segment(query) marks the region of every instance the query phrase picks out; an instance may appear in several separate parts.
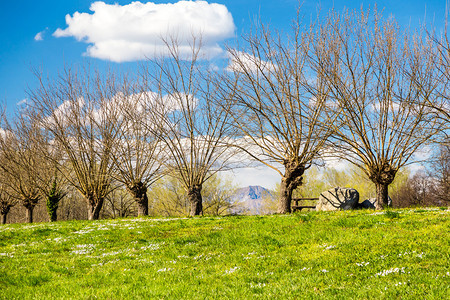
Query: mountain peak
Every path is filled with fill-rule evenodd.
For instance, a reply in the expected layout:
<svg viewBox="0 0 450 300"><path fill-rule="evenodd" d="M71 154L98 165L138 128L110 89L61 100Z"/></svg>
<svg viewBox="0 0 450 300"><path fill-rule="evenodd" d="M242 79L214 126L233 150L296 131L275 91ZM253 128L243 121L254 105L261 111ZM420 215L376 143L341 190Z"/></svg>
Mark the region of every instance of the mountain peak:
<svg viewBox="0 0 450 300"><path fill-rule="evenodd" d="M263 198L267 196L273 198L274 196L273 192L261 186L248 186L241 188L237 189L233 197L235 199L242 204L245 210L252 214L259 214L261 211Z"/></svg>

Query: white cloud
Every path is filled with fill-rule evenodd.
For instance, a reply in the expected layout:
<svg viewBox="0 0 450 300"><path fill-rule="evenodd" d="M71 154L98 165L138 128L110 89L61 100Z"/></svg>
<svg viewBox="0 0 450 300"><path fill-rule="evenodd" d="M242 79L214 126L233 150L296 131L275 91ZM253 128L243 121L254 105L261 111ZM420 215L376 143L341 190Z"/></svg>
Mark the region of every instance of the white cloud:
<svg viewBox="0 0 450 300"><path fill-rule="evenodd" d="M2 138L2 139L7 137L11 135L12 134L11 131L3 129L4 128L0 128L0 138Z"/></svg>
<svg viewBox="0 0 450 300"><path fill-rule="evenodd" d="M228 53L229 59L229 63L225 70L232 72L241 72L248 71L246 72L256 73L261 70L261 71L265 71L272 72L276 70L276 66L270 62L262 60L248 53L240 51L232 50Z"/></svg>
<svg viewBox="0 0 450 300"><path fill-rule="evenodd" d="M19 106L26 105L28 104L28 100L25 98L23 99L16 103L18 104L15 105Z"/></svg>
<svg viewBox="0 0 450 300"><path fill-rule="evenodd" d="M37 33L34 38L35 41L43 41L44 37L45 34L48 29L48 27L45 28L45 29Z"/></svg>
<svg viewBox="0 0 450 300"><path fill-rule="evenodd" d="M200 100L193 95L191 94L188 95L184 93L174 93L172 94L168 94L162 97L162 100L164 104L164 109L168 112L179 110L182 110L183 107L191 106L193 110L198 105L199 101Z"/></svg>
<svg viewBox="0 0 450 300"><path fill-rule="evenodd" d="M40 31L42 32L39 32L35 35L34 40L37 41L42 41L43 39L43 37L44 31Z"/></svg>
<svg viewBox="0 0 450 300"><path fill-rule="evenodd" d="M70 118L79 110L85 105L85 101L83 97L79 97L76 102L67 100L65 101L54 110L52 115L48 116L43 119L44 127L49 126L55 126L55 124L60 124L65 127L69 122Z"/></svg>
<svg viewBox="0 0 450 300"><path fill-rule="evenodd" d="M326 168L330 168L334 169L338 171L345 171L351 168L351 163L346 160L337 158L329 157L325 157L327 158L323 158L325 165Z"/></svg>
<svg viewBox="0 0 450 300"><path fill-rule="evenodd" d="M167 54L166 46L161 38L176 38L181 55L189 55L193 36L202 38L202 49L205 55L214 56L224 52L217 43L233 36L235 28L232 16L225 5L213 3L209 4L205 1L181 1L176 3L156 4L151 2L143 3L137 1L123 6L117 4L111 5L99 1L91 4L92 14L75 12L72 16L66 15L67 29L56 29L53 35L57 37L67 37L72 36L81 41L91 44L85 54L92 57L118 62L131 61L154 57L163 54Z"/></svg>
<svg viewBox="0 0 450 300"><path fill-rule="evenodd" d="M432 156L433 153L433 149L429 146L428 147L427 145L422 147L415 152L413 156L413 161L425 161L429 160Z"/></svg>
<svg viewBox="0 0 450 300"><path fill-rule="evenodd" d="M258 185L271 190L275 189L277 183L281 182L281 177L277 172L270 168L266 166L259 166L261 167L238 168L228 171L222 173L229 176L233 179L234 184L240 187L253 186Z"/></svg>
<svg viewBox="0 0 450 300"><path fill-rule="evenodd" d="M389 103L383 103L383 110L386 106L387 104L388 113L391 113L398 112L400 108L400 104L396 102L392 101L387 102ZM381 113L380 111L382 106L380 101L375 101L371 106L372 110L376 112Z"/></svg>

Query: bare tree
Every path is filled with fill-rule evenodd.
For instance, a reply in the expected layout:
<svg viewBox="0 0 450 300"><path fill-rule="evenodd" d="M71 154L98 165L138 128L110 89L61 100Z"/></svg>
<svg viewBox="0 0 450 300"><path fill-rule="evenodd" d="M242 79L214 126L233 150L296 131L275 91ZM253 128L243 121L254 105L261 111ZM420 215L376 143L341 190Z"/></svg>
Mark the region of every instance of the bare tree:
<svg viewBox="0 0 450 300"><path fill-rule="evenodd" d="M332 121L325 118L324 110L327 97L327 89L319 75L309 65L309 56L313 33L309 28L304 29L298 20L293 24L291 34L284 35L262 25L253 33L242 37L245 45L240 48L229 47L230 64L227 68L230 72L223 79L227 89L234 91L231 99L233 122L240 132L240 138L235 145L258 161L278 172L281 177L280 195L278 203L278 213L291 213L292 192L302 183L304 173L317 159L331 133L331 127L325 125Z"/></svg>
<svg viewBox="0 0 450 300"><path fill-rule="evenodd" d="M67 69L56 79L46 79L36 71L37 78L40 84L38 88L29 92L29 96L35 109L35 118L43 128L51 134L54 145L63 151L64 155L63 159L57 162L61 172L70 184L74 186L84 197L88 205L88 216L90 220L98 219L105 198L112 190L111 182L112 178L112 154L120 125L119 113L111 101L120 89L116 85L116 77L111 73L101 76L97 73L93 74L87 67L82 73L75 70Z"/></svg>
<svg viewBox="0 0 450 300"><path fill-rule="evenodd" d="M11 191L11 196L15 198L26 208L27 214L27 222L33 223L33 211L35 207L42 198L40 191L40 183L39 178L41 178L42 173L47 171L43 168L44 164L44 160L39 154L39 145L33 135L36 131L30 129L33 125L28 118L22 115L18 115L14 126L11 126L5 117L3 121L3 133L0 139L0 149L3 162L0 166L4 174L2 185L7 185L7 189Z"/></svg>
<svg viewBox="0 0 450 300"><path fill-rule="evenodd" d="M212 215L216 216L230 214L242 210L242 204L238 201L241 200L234 197L237 189L233 185L231 178L222 177L216 174L208 180L203 189L204 214L208 215Z"/></svg>
<svg viewBox="0 0 450 300"><path fill-rule="evenodd" d="M450 85L450 40L448 36L448 11L445 23L444 31L440 38L433 33L427 32L436 47L436 53L433 48L428 55L438 57L435 61L435 67L439 75L439 88L436 89L436 93L438 97L438 101L427 101L428 105L433 108L437 118L441 120L443 125L441 133L442 139L438 141L446 146L450 145L450 95L449 91Z"/></svg>
<svg viewBox="0 0 450 300"><path fill-rule="evenodd" d="M147 116L148 113L153 113L154 109L151 107L156 104L155 100L157 96L151 92L140 90L136 84L130 86L129 82L126 81L120 94L116 95L115 101L123 119L116 138L115 149L112 153L116 174L115 179L124 184L133 197L138 206L138 215L148 215L148 200L147 191L150 186L162 176L162 170L161 170L163 158L161 154L163 149L159 140L157 130L158 126L151 124L152 118Z"/></svg>
<svg viewBox="0 0 450 300"><path fill-rule="evenodd" d="M13 196L12 191L8 184L9 182L8 173L2 168L0 168L0 213L2 217L2 224L6 224L8 214L11 208L17 204L17 198ZM3 166L8 162L5 155L9 151L3 147L3 142L0 145L2 151L0 151L0 165ZM10 133L4 130L5 129L0 129L0 136L2 141ZM1 116L2 120L5 120L4 110L1 110Z"/></svg>
<svg viewBox="0 0 450 300"><path fill-rule="evenodd" d="M49 132L40 127L40 123L36 123L36 120L32 116L33 114L29 107L25 109L21 110L21 128L20 126L21 135L26 137L26 140L33 145L34 154L40 162L40 170L36 170L33 172L39 189L41 194L46 200L47 211L51 222L57 221L57 211L60 201L65 197L66 193L65 189L66 185L66 181L59 168L58 163L63 160L63 153L50 139Z"/></svg>
<svg viewBox="0 0 450 300"><path fill-rule="evenodd" d="M161 216L184 216L190 212L190 203L185 191L184 184L182 183L176 178L169 176L165 176L154 184L149 192L150 198L149 208L152 215Z"/></svg>
<svg viewBox="0 0 450 300"><path fill-rule="evenodd" d="M181 51L175 39L171 39L166 42L169 57L153 60L150 67L144 75L148 76L145 80L150 85L147 89L158 93L158 105L149 107L149 115L155 120L150 124L159 124L159 137L165 146L168 159L165 164L169 174L181 181L185 187L190 204L190 216L202 214L202 185L215 173L228 167L233 153L226 145L225 140L231 136L231 128L228 121L230 112L218 106L214 100L218 95L218 88L213 79L214 74L208 71L208 64L201 58L201 42L194 38L189 57L182 57Z"/></svg>
<svg viewBox="0 0 450 300"><path fill-rule="evenodd" d="M442 204L447 203L448 206L450 203L450 145L441 145L438 152L435 156L432 161L432 168L429 176L435 179L435 181L432 190L433 196L437 201L435 202Z"/></svg>
<svg viewBox="0 0 450 300"><path fill-rule="evenodd" d="M368 11L352 12L345 11L341 14L331 12L326 22L318 26L315 45L314 67L326 81L330 91L330 96L334 102L330 107L332 114L338 116L336 123L330 123L335 132L334 143L338 154L362 169L376 186L376 208L380 209L388 204L388 187L401 167L412 161L413 154L436 134L439 128L438 123L428 104L436 100L434 94L436 87L436 71L434 65L433 47L425 37L419 33L411 36L406 32L401 32L393 18L384 20L375 10L372 14Z"/></svg>
<svg viewBox="0 0 450 300"><path fill-rule="evenodd" d="M65 197L60 201L58 211L58 215L60 220L83 220L87 219L88 215L87 211L88 211L86 204L85 206L84 198L73 186L69 185L65 188L66 193Z"/></svg>
<svg viewBox="0 0 450 300"><path fill-rule="evenodd" d="M61 159L61 155L59 151L49 144L48 138L44 131L39 126L29 115L29 107L19 110L12 127L5 118L4 123L6 130L0 143L3 151L1 154L5 160L2 165L4 170L7 174L7 178L3 178L3 185L10 185L10 190L15 191L15 195L21 200L28 211L28 222L32 221L34 207L41 198L45 197L47 201L47 205L50 221L56 221L56 212L59 202L64 196L63 187L64 181L55 164L55 159Z"/></svg>
<svg viewBox="0 0 450 300"><path fill-rule="evenodd" d="M149 193L151 201L150 206L152 215L177 216L183 216L190 212L190 202L185 192L184 183L180 182L177 178L166 176L154 184ZM209 215L221 215L233 213L240 210L240 206L239 199L234 198L236 190L234 189L231 181L216 174L207 180L202 187L202 199L203 213Z"/></svg>
<svg viewBox="0 0 450 300"><path fill-rule="evenodd" d="M15 206L17 203L17 199L12 196L8 186L5 183L6 178L2 176L1 178L0 176L0 214L2 218L1 224L6 224L7 220L7 216L11 208Z"/></svg>
<svg viewBox="0 0 450 300"><path fill-rule="evenodd" d="M135 200L131 198L129 193L122 187L122 188L119 187L112 192L105 198L106 202L103 211L103 216L110 218L115 218L119 217L120 218L132 216L136 216L136 204L138 204Z"/></svg>

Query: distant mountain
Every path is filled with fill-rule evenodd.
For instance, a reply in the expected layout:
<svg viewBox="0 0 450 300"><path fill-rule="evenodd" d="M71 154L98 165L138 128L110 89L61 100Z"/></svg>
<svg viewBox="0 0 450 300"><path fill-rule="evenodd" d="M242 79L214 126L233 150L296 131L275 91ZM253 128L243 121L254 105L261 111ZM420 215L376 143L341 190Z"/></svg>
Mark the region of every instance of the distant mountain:
<svg viewBox="0 0 450 300"><path fill-rule="evenodd" d="M250 186L246 187L237 189L235 194L232 198L240 204L240 211L236 211L236 213L258 214L262 214L262 209L263 199L266 197L273 199L275 196L272 191L268 190L263 187L259 186Z"/></svg>

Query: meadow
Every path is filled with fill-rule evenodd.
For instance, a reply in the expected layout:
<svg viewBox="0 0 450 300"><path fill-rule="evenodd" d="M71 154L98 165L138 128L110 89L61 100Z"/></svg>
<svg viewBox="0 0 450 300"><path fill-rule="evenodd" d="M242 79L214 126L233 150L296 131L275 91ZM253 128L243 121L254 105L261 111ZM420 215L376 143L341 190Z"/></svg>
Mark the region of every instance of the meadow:
<svg viewBox="0 0 450 300"><path fill-rule="evenodd" d="M4 225L0 227L0 299L227 299L430 299L450 299L450 210L446 208L410 209L378 211L305 212L288 215L175 218L136 218L90 221L70 221L50 223Z"/></svg>

